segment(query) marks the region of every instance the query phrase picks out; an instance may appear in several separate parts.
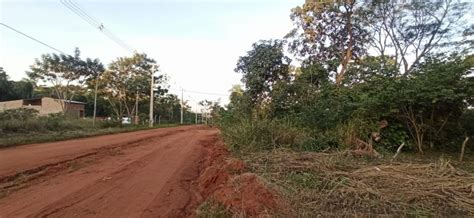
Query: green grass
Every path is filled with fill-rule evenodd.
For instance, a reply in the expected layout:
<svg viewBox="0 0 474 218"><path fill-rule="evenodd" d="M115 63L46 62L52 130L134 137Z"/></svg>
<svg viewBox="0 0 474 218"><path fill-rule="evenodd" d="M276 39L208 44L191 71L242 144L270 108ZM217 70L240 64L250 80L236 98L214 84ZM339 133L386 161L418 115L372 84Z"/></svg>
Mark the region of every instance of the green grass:
<svg viewBox="0 0 474 218"><path fill-rule="evenodd" d="M232 212L228 210L222 205L211 200L207 200L201 204L197 210L197 217L202 218L220 218L233 217L233 216Z"/></svg>
<svg viewBox="0 0 474 218"><path fill-rule="evenodd" d="M80 138L110 134L130 132L150 129L172 127L179 126L179 124L162 124L160 125L156 125L151 128L146 125L133 125L121 127L99 128L83 128L75 130L54 131L28 132L16 133L0 134L0 148L4 148L9 147L27 144L49 142Z"/></svg>

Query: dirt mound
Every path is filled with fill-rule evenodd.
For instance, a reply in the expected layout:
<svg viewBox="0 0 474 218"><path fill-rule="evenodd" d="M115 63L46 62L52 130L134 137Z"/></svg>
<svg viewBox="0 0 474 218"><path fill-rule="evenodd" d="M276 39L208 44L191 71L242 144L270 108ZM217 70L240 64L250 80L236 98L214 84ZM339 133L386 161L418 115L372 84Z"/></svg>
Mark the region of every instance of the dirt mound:
<svg viewBox="0 0 474 218"><path fill-rule="evenodd" d="M281 197L276 190L271 188L257 175L250 173L245 173L245 164L240 160L233 158L226 158L228 152L222 149L223 145L221 144L216 146L215 150L211 151L209 157L209 164L200 177L198 181L200 192L204 199L211 199L215 202L221 204L229 210L239 214L244 214L247 216L255 216L278 213L285 213L286 203Z"/></svg>
<svg viewBox="0 0 474 218"><path fill-rule="evenodd" d="M262 179L253 173L246 173L234 176L227 181L224 186L217 189L213 196L214 200L234 210L242 212L248 216L256 216L266 214L273 214L275 210L280 210L280 212L284 213L285 203L276 192L268 187Z"/></svg>
<svg viewBox="0 0 474 218"><path fill-rule="evenodd" d="M224 159L220 156L219 160L214 162L214 163L204 170L199 180L199 187L204 198L208 197L219 189L223 187L231 178L233 173L242 173L245 168L244 164L242 161L235 159Z"/></svg>

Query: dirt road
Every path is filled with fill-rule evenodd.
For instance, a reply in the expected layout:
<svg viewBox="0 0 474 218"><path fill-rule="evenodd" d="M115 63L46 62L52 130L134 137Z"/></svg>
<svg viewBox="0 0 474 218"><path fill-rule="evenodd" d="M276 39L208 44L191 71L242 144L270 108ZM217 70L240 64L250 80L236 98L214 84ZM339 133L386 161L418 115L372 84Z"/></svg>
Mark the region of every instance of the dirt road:
<svg viewBox="0 0 474 218"><path fill-rule="evenodd" d="M40 217L91 217L170 217L191 215L202 199L198 193L196 182L211 145L217 141L217 130L199 126L178 127L110 135L51 143L27 145L0 150L0 217L23 217L27 216Z"/></svg>

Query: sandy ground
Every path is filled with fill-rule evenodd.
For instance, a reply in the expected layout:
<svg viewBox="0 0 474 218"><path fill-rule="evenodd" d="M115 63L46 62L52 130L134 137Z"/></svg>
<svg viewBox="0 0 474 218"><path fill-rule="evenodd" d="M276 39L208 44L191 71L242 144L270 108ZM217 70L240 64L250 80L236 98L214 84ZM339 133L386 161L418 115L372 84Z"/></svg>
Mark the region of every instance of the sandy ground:
<svg viewBox="0 0 474 218"><path fill-rule="evenodd" d="M50 143L26 145L0 150L0 217L113 217L164 217L191 216L201 200L198 190L197 180L204 167L204 163L209 152L209 145L215 143L218 130L200 126L185 126L109 135Z"/></svg>

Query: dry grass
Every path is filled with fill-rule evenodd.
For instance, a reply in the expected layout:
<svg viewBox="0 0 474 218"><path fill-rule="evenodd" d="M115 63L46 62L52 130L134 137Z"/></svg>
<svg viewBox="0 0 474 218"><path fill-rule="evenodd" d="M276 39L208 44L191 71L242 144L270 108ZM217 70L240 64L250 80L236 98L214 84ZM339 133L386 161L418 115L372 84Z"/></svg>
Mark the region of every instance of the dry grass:
<svg viewBox="0 0 474 218"><path fill-rule="evenodd" d="M432 156L424 158L412 158L405 156L401 161L392 162L388 159L377 159L355 158L345 153L327 153L295 152L288 150L278 150L270 152L260 152L241 156L252 171L262 176L272 183L278 186L290 201L292 205L293 214L297 216L332 215L361 215L365 216L386 215L417 215L474 216L474 174L463 170L459 169L461 163L455 162L444 156L439 157L433 160ZM474 162L462 162L463 168L472 168Z"/></svg>

